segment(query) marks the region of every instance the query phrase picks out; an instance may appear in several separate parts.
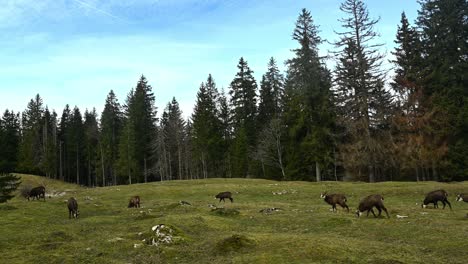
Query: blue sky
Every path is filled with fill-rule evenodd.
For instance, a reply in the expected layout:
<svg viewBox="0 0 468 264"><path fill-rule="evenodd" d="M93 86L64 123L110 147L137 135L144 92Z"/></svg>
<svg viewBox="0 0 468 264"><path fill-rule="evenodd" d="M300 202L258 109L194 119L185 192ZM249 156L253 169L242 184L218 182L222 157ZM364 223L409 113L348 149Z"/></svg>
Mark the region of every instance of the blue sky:
<svg viewBox="0 0 468 264"><path fill-rule="evenodd" d="M141 74L145 75L153 87L159 114L173 95L179 102L185 116L189 116L192 111L199 85L211 72L219 88L227 89L236 72L236 66L241 55L247 60L259 81L271 56L275 57L282 70L284 61L292 56L290 50L298 46L290 38L297 17L302 7L310 10L315 23L320 26L321 37L330 41L337 40L334 31L341 31L338 19L344 16L339 9L341 0L255 0L249 1L229 0L22 0L0 0L0 112L6 110L23 111L30 99L39 93L48 107L56 110L60 116L65 104L76 105L83 111L95 107L100 114L106 97L111 88L115 91L120 102L124 103L127 94L136 83ZM383 51L389 53L394 46L393 42L401 12L405 11L411 23L416 17L419 6L415 0L365 0L372 18L382 17L376 29L381 35L380 41L385 44ZM325 56L332 46L325 44L319 48ZM387 62L385 67L392 68Z"/></svg>

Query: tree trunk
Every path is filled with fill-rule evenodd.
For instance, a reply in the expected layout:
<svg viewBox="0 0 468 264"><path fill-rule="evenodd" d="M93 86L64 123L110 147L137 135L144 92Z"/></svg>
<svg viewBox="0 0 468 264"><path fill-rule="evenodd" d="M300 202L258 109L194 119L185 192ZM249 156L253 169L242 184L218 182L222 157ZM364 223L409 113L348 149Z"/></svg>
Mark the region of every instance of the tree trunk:
<svg viewBox="0 0 468 264"><path fill-rule="evenodd" d="M144 182L147 183L147 160L145 155L144 160Z"/></svg>
<svg viewBox="0 0 468 264"><path fill-rule="evenodd" d="M315 162L316 176L316 181L319 182L321 181L321 175L320 166L318 162Z"/></svg>
<svg viewBox="0 0 468 264"><path fill-rule="evenodd" d="M369 182L373 183L374 181L375 183L375 177L374 170L373 166L369 165L368 168L369 178Z"/></svg>
<svg viewBox="0 0 468 264"><path fill-rule="evenodd" d="M104 157L103 151L102 144L100 144L101 159L102 171L102 185L104 188L105 184L105 172Z"/></svg>
<svg viewBox="0 0 468 264"><path fill-rule="evenodd" d="M76 148L76 182L79 186L80 183L79 178L79 156L78 145Z"/></svg>

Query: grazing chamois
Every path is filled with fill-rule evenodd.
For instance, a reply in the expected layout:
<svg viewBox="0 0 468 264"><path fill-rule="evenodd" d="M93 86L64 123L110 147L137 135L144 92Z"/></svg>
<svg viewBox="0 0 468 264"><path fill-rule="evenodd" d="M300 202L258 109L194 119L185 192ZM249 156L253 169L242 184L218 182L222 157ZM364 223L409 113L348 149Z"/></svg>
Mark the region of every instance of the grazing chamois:
<svg viewBox="0 0 468 264"><path fill-rule="evenodd" d="M468 202L468 194L466 193L460 193L462 194L458 194L456 198L456 201L462 202L460 201Z"/></svg>
<svg viewBox="0 0 468 264"><path fill-rule="evenodd" d="M71 197L68 201L67 206L68 204L69 215L69 219L71 219L73 215L73 219L74 218L78 218L79 215L78 206L77 200L73 197Z"/></svg>
<svg viewBox="0 0 468 264"><path fill-rule="evenodd" d="M134 196L132 197L131 198L129 202L128 207L129 208L139 208L140 206L140 197L138 196Z"/></svg>
<svg viewBox="0 0 468 264"><path fill-rule="evenodd" d="M422 208L426 208L429 203L430 203L434 204L434 208L438 208L438 203L439 201L443 203L443 209L445 209L447 203L452 211L451 205L447 198L448 197L448 193L444 190L440 189L441 190L436 190L428 193L425 198L422 205L421 204Z"/></svg>
<svg viewBox="0 0 468 264"><path fill-rule="evenodd" d="M321 195L320 197L324 199L324 201L332 206L332 211L336 211L336 205L339 204L342 208L346 208L347 210L347 212L349 212L349 208L346 203L347 201L347 200L344 194L328 194L325 192L326 193L321 193Z"/></svg>
<svg viewBox="0 0 468 264"><path fill-rule="evenodd" d="M382 195L377 194L375 195L371 195L366 197L360 201L359 206L357 211L356 212L358 218L362 215L362 212L367 211L367 217L371 211L375 218L376 216L374 210L373 212L373 207L376 207L379 212L378 216L381 216L381 213L383 209L386 213L388 218L390 218L390 217L383 203L384 199Z"/></svg>
<svg viewBox="0 0 468 264"><path fill-rule="evenodd" d="M222 192L218 194L215 197L215 199L220 199L219 203L220 202L222 201L225 202L225 198L226 198L230 199L231 203L233 202L232 193L230 192Z"/></svg>
<svg viewBox="0 0 468 264"><path fill-rule="evenodd" d="M38 186L40 187L36 187L30 190L27 196L28 201L29 201L31 197L33 201L35 197L38 201L41 197L44 199L45 202L45 187L43 186Z"/></svg>

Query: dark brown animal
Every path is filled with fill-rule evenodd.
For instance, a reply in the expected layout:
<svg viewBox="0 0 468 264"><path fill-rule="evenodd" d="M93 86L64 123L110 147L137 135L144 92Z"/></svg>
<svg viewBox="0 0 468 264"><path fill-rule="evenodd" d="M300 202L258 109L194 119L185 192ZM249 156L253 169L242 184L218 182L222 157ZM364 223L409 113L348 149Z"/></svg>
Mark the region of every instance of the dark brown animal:
<svg viewBox="0 0 468 264"><path fill-rule="evenodd" d="M326 193L321 193L321 195L320 197L324 199L324 201L332 206L332 211L336 211L336 205L339 204L342 208L346 208L347 210L347 212L349 212L349 208L346 203L347 201L346 196L343 194L328 194L325 192Z"/></svg>
<svg viewBox="0 0 468 264"><path fill-rule="evenodd" d="M233 202L232 193L230 192L222 192L218 194L215 197L215 199L220 199L219 202L223 201L224 203L226 198L230 199L231 203Z"/></svg>
<svg viewBox="0 0 468 264"><path fill-rule="evenodd" d="M386 213L388 218L390 218L390 217L387 210L384 205L383 202L384 199L382 195L371 195L366 197L360 201L358 208L357 212L356 210L357 217L361 216L362 212L367 211L367 216L369 216L369 212L373 212L372 213L376 218L375 212L373 210L374 206L379 212L378 216L381 216L381 213L383 209Z"/></svg>
<svg viewBox="0 0 468 264"><path fill-rule="evenodd" d="M130 202L129 200L128 208L139 208L140 206L140 197L138 196L133 196L135 197L131 197Z"/></svg>
<svg viewBox="0 0 468 264"><path fill-rule="evenodd" d="M447 203L452 211L451 205L447 198L448 197L448 193L444 190L440 189L441 190L436 190L428 193L425 198L422 205L421 204L422 208L426 208L429 203L430 203L434 204L434 208L438 208L438 203L439 201L443 203L443 209L445 209Z"/></svg>
<svg viewBox="0 0 468 264"><path fill-rule="evenodd" d="M458 194L456 198L456 201L462 202L460 201L468 202L468 194L464 193L465 194Z"/></svg>
<svg viewBox="0 0 468 264"><path fill-rule="evenodd" d="M74 218L78 218L79 215L78 206L77 200L73 197L71 197L68 201L67 206L68 204L69 215L69 219L71 219L73 215L73 219Z"/></svg>
<svg viewBox="0 0 468 264"><path fill-rule="evenodd" d="M38 201L41 197L44 199L45 202L45 187L43 186L38 186L40 187L36 187L30 190L27 196L28 201L29 201L31 197L33 201L35 197Z"/></svg>

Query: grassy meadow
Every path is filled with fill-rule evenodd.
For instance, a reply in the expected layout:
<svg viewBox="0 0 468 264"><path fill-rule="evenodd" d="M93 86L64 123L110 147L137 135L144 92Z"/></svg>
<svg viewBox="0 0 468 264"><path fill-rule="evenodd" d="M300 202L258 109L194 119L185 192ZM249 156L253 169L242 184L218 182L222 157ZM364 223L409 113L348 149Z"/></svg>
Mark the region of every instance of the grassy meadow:
<svg viewBox="0 0 468 264"><path fill-rule="evenodd" d="M434 182L412 183L405 182L365 183L325 182L318 183L304 182L282 182L254 179L217 179L162 182L100 188L85 188L70 184L29 175L20 175L23 183L34 186L45 183L47 194L53 196L45 201L28 201L19 195L6 203L0 205L0 263L269 263L465 263L468 259L468 219L464 217L468 212L468 203L455 202L455 193L468 191L468 183L440 183ZM354 212L360 199L372 193L381 193L392 218L356 217ZM157 224L166 224L176 230L179 239L172 244L157 246L145 245L141 239ZM440 188L447 190L454 211L433 208L421 209L421 202L427 192ZM351 212L347 213L338 206L338 213L330 212L331 207L318 197L322 191L346 193ZM79 219L69 219L66 200L72 196L78 199L80 215ZM220 191L233 191L234 202L219 203L213 197ZM127 208L128 200L133 194L141 197L141 209ZM268 214L259 212L261 209L275 207L282 210ZM209 203L226 209L213 211ZM181 200L189 202L191 206L178 204ZM400 219L397 215L409 216Z"/></svg>

